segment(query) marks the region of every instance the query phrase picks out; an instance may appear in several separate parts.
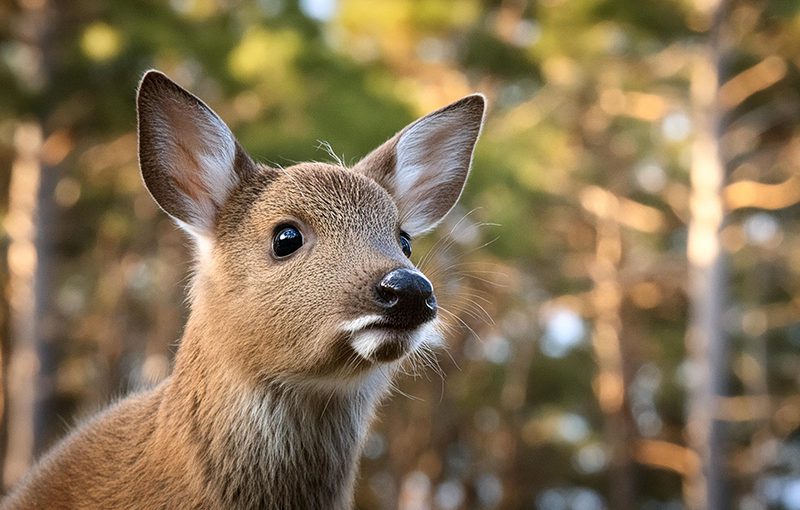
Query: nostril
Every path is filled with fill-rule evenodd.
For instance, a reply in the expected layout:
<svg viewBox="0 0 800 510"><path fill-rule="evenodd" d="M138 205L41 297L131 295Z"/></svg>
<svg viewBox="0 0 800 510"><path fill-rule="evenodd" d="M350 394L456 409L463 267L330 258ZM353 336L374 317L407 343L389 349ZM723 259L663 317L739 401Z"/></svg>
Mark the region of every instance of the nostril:
<svg viewBox="0 0 800 510"><path fill-rule="evenodd" d="M431 295L425 300L425 303L430 310L436 310L437 308L437 302L435 296Z"/></svg>
<svg viewBox="0 0 800 510"><path fill-rule="evenodd" d="M397 293L396 289L388 283L385 277L376 287L376 291L379 299L381 303L388 307L392 307L399 301L399 297Z"/></svg>

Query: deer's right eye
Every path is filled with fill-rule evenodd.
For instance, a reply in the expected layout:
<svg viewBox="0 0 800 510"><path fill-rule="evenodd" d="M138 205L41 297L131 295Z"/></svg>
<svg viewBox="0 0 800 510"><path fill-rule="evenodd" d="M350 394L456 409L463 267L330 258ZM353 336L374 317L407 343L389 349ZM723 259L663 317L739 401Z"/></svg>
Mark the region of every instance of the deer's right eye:
<svg viewBox="0 0 800 510"><path fill-rule="evenodd" d="M402 231L400 233L400 242L401 248L406 257L410 258L412 250L411 241L411 237L406 232Z"/></svg>
<svg viewBox="0 0 800 510"><path fill-rule="evenodd" d="M299 249L303 243L303 237L300 231L295 227L291 225L281 225L276 228L272 243L273 252L276 258L284 258L290 255Z"/></svg>

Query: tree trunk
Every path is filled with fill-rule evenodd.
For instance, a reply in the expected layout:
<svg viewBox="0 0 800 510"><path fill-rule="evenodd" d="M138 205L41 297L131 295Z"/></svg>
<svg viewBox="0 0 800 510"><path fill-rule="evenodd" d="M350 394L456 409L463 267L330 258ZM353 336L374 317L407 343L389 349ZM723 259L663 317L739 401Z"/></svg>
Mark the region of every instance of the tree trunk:
<svg viewBox="0 0 800 510"><path fill-rule="evenodd" d="M598 202L596 225L596 251L590 274L594 284L592 295L594 319L591 341L598 372L593 381L593 388L604 418L604 432L605 440L610 449L609 482L610 508L636 508L635 476L632 450L635 444L626 391L629 382L626 376L621 317L622 293L619 281L619 270L622 259L622 235L619 221L619 201L613 194L599 191L593 195Z"/></svg>
<svg viewBox="0 0 800 510"><path fill-rule="evenodd" d="M7 490L23 475L32 462L34 453L34 410L36 398L35 378L39 365L36 349L35 318L35 276L38 262L35 243L37 198L41 170L39 160L42 138L40 126L34 122L18 125L15 135L15 145L17 156L12 167L9 198L9 212L6 218L6 226L10 241L8 251L9 283L9 301L11 313L11 331L13 340L8 372L8 432L9 442L3 469L3 484Z"/></svg>
<svg viewBox="0 0 800 510"><path fill-rule="evenodd" d="M692 510L720 510L729 508L725 454L725 428L717 410L727 388L729 347L722 323L722 315L726 298L725 264L719 237L725 214L721 193L725 177L724 165L720 154L721 114L718 98L723 51L721 45L721 21L724 5L716 1L711 7L703 1L703 13L712 23L708 44L699 48L694 60L691 84L691 99L695 136L692 148L690 219L688 238L689 287L690 317L686 340L690 366L688 414L686 427L688 443L701 459L702 467L689 474L684 487L684 494L688 508Z"/></svg>
<svg viewBox="0 0 800 510"><path fill-rule="evenodd" d="M10 271L8 265L8 226L11 222L8 220L11 172L6 173L0 173L0 217L3 227L0 236L0 474L5 461L7 444L8 386L8 362L10 351L11 315L9 300ZM0 167L11 168L14 157L13 151L0 150Z"/></svg>
<svg viewBox="0 0 800 510"><path fill-rule="evenodd" d="M592 382L592 387L603 417L603 433L611 454L609 465L609 502L611 508L636 508L636 486L633 456L635 434L626 393L629 382L623 338L621 311L623 298L619 278L620 266L622 262L622 234L619 218L621 213L619 200L614 194L596 187L590 187L581 194L581 202L585 209L595 216L595 255L590 271L594 286L591 297L594 320L591 336L592 349L597 367L597 374Z"/></svg>
<svg viewBox="0 0 800 510"><path fill-rule="evenodd" d="M59 174L57 167L45 165L42 159L45 122L41 119L18 124L15 134L15 159L12 168L9 196L8 233L9 299L11 314L11 334L8 376L8 446L3 467L3 484L6 489L13 485L28 469L37 455L52 443L54 431L60 429L54 405L56 371L58 359L56 345L58 326L54 313L55 276L52 245L57 233L57 210L53 197ZM56 44L53 39L58 26L58 10L47 1L27 3L22 7L19 38L36 49L40 58L31 62L39 78L38 92L41 97L42 111L49 111L52 107L48 89L56 61L53 52Z"/></svg>

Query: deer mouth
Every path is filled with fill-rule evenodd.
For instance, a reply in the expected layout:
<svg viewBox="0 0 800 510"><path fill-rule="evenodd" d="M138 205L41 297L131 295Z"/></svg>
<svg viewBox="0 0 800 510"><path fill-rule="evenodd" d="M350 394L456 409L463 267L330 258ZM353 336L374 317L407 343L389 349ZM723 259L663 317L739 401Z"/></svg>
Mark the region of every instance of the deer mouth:
<svg viewBox="0 0 800 510"><path fill-rule="evenodd" d="M400 358L410 351L411 339L404 335L393 335L389 338L383 338L378 342L377 347L373 348L368 359L383 363L394 361Z"/></svg>
<svg viewBox="0 0 800 510"><path fill-rule="evenodd" d="M416 350L420 345L431 340L434 336L435 328L430 320L410 327L405 324L388 320L381 316L371 316L371 320L367 318L350 322L359 327L355 330L351 329L349 339L351 347L364 359L378 363L386 363L395 361Z"/></svg>

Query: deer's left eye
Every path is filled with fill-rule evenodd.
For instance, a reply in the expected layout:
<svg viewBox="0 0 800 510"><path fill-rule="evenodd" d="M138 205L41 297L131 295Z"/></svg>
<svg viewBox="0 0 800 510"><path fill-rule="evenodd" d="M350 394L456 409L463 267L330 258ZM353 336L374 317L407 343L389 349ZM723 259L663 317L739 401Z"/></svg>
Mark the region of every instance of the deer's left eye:
<svg viewBox="0 0 800 510"><path fill-rule="evenodd" d="M277 227L274 235L272 244L273 252L276 258L283 258L287 257L300 248L303 243L303 237L300 231L295 227L291 225L282 225Z"/></svg>
<svg viewBox="0 0 800 510"><path fill-rule="evenodd" d="M410 258L412 251L411 238L406 232L402 231L400 233L400 244L403 252L406 256Z"/></svg>

